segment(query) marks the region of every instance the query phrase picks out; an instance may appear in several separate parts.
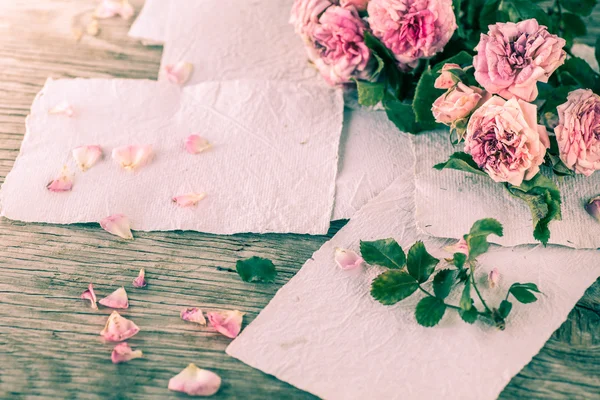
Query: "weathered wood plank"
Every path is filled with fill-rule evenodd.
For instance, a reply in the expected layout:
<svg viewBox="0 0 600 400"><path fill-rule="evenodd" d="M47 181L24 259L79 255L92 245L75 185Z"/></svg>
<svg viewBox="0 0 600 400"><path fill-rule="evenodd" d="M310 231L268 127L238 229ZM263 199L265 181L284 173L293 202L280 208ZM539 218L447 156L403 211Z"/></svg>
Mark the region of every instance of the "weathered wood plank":
<svg viewBox="0 0 600 400"><path fill-rule="evenodd" d="M224 385L217 398L311 398L313 397L226 356L224 350L229 340L207 328L199 328L179 320L180 308L196 305L204 309L236 308L247 313L246 322L251 321L279 289L327 238L295 235L249 235L217 236L190 232L138 233L133 243L118 241L94 225L64 226L20 223L0 219L0 398L31 399L61 398L66 399L153 399L182 398L166 391L167 380L191 362L214 370L223 377ZM24 133L24 120L34 97L48 77L117 77L152 79L156 78L162 49L158 47L145 47L125 36L130 22L117 19L102 22L99 37L85 37L77 43L71 33L73 26L87 20L96 0L18 0L0 2L0 183L12 167ZM502 398L592 398L600 392L600 285L597 281L546 346L504 391ZM128 364L115 366L109 362L110 344L101 343L99 334L109 310L92 311L78 296L90 281L102 296L121 285L128 287L132 307L122 314L131 318L143 329L130 343L144 350L145 358ZM241 282L233 270L236 260L256 255L272 258L280 274L274 285L258 285ZM147 269L148 289L133 289L129 284L141 266ZM590 19L590 32L599 32L597 11ZM139 10L142 0L132 2ZM335 224L329 236L342 225Z"/></svg>

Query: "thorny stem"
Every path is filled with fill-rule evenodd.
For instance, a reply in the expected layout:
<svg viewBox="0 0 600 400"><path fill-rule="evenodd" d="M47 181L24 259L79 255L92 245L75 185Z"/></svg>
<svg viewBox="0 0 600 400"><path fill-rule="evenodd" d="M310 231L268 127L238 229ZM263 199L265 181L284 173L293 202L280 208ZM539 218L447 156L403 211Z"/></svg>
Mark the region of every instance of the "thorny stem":
<svg viewBox="0 0 600 400"><path fill-rule="evenodd" d="M491 309L488 307L479 290L476 284L474 276L474 266L472 262L470 260L469 264L470 274L471 283L477 294L482 304L489 314L491 315L492 313Z"/></svg>
<svg viewBox="0 0 600 400"><path fill-rule="evenodd" d="M435 296L425 289L420 285L418 285L419 290L420 290L427 295L431 297L437 297ZM455 309L455 310L459 311L462 309L458 306L452 305L444 302L444 305L449 308L451 309ZM486 317L486 314L478 311L478 315Z"/></svg>

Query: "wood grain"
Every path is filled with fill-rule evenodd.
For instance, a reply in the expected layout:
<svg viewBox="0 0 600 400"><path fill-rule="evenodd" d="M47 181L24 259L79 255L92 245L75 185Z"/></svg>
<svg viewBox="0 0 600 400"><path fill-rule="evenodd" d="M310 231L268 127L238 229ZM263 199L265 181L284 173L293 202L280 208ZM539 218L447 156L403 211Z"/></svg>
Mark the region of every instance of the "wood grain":
<svg viewBox="0 0 600 400"><path fill-rule="evenodd" d="M230 340L205 328L200 328L180 321L179 312L182 307L197 306L203 309L238 309L247 313L245 322L250 322L321 244L343 225L336 222L327 236L276 235L250 235L216 236L193 232L137 233L135 242L118 241L94 225L65 226L21 223L2 219L0 223L0 399L153 399L184 398L166 390L168 380L191 362L213 370L223 377L223 388L215 398L277 398L296 399L313 397L227 356L223 351ZM144 47L125 35L131 22L117 19L101 21L101 31L98 37L84 36L78 42L71 31L86 24L96 2L92 0L0 0L0 183L12 167L24 133L24 120L34 97L47 78L96 77L117 77L154 79L157 75L162 47ZM590 399L600 394L600 290L598 281L586 294L545 347L503 392L501 398ZM114 367L110 361L111 346L101 341L99 333L109 313L106 309L95 312L78 298L89 282L94 282L99 295L105 295L122 285L129 289L131 308L122 313L141 326L141 332L130 341L132 347L143 349L145 358ZM244 284L233 270L236 260L254 255L271 258L280 272L275 285ZM141 267L146 268L149 284L147 289L132 289L131 282ZM138 11L142 4L139 0L133 2ZM595 22L589 29L599 33ZM590 21L599 21L597 11Z"/></svg>

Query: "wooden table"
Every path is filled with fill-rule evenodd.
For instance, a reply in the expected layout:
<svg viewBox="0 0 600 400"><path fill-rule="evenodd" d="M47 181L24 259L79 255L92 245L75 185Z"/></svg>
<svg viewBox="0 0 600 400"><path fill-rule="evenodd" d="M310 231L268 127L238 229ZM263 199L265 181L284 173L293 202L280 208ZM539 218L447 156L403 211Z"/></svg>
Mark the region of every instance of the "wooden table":
<svg viewBox="0 0 600 400"><path fill-rule="evenodd" d="M193 232L137 233L133 243L116 240L94 224L69 226L23 223L0 219L0 399L44 398L61 399L162 399L182 397L166 390L168 380L191 362L219 373L224 381L217 398L308 398L312 396L227 356L223 351L230 340L205 328L198 328L180 320L179 312L182 307L197 306L206 309L238 309L247 313L246 322L252 321L280 287L288 281L302 265L343 224L335 223L328 236L275 235L252 235L216 236ZM77 42L72 30L87 21L96 2L92 0L2 0L0 4L0 183L10 170L17 155L25 129L24 122L34 97L48 78L119 78L156 79L162 47L144 47L126 36L131 21L116 19L101 21L101 31L98 37L84 36ZM539 354L507 387L501 398L600 398L600 283L596 282ZM129 342L144 351L144 359L116 366L110 362L111 346L102 342L99 334L110 310L94 311L78 297L90 281L99 293L106 294L124 284L128 289L132 306L122 314L132 318L142 331ZM267 285L248 284L241 281L233 269L235 260L257 255L272 259L280 271L276 283ZM149 282L148 289L132 289L130 283L142 266L146 269ZM142 0L132 2L139 11Z"/></svg>

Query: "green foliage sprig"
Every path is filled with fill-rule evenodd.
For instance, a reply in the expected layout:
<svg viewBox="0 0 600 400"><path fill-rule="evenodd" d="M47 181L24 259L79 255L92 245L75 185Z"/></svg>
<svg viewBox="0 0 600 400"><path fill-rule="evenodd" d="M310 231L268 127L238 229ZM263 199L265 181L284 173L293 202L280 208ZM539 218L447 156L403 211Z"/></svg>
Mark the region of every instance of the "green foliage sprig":
<svg viewBox="0 0 600 400"><path fill-rule="evenodd" d="M389 268L372 281L371 294L374 299L385 305L393 305L419 291L426 295L418 303L415 310L415 318L421 326L430 327L437 325L449 309L457 311L464 322L471 324L479 320L494 325L501 330L505 329L507 319L512 309L512 304L509 300L510 296L521 303L527 304L537 301L536 293L541 293L534 283L515 283L511 285L502 301L494 308L484 298L480 289L477 285L475 266L477 257L487 252L489 245L487 238L492 234L503 236L503 226L494 219L482 219L474 223L469 233L464 236L469 254L455 253L451 259L444 260L448 264L446 268L436 270L440 260L429 254L421 241L415 242L406 255L396 240L388 239L372 241L361 241L360 248L362 257L367 263ZM462 290L458 305L448 303L446 300L453 290ZM480 300L476 307L473 294Z"/></svg>

